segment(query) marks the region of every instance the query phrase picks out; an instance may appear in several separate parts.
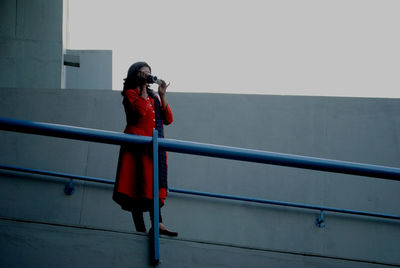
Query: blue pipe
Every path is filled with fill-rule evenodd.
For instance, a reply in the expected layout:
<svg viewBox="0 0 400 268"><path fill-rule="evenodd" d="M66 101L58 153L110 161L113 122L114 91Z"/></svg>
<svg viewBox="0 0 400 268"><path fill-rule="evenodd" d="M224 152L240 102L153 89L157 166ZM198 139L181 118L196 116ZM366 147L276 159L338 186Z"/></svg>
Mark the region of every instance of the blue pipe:
<svg viewBox="0 0 400 268"><path fill-rule="evenodd" d="M158 131L153 129L153 218L152 227L153 234L152 240L153 238L152 257L152 264L158 264L160 259L159 240L159 212L158 214L159 208L159 185L158 178L159 180L158 159L158 149L159 151L158 142Z"/></svg>
<svg viewBox="0 0 400 268"><path fill-rule="evenodd" d="M182 153L237 160L292 167L322 171L388 179L400 181L400 168L364 164L334 160L294 155L232 147L192 142L161 138L158 141L160 150ZM55 124L34 122L22 120L3 118L0 117L0 129L4 130L20 132L65 138L96 142L112 144L152 144L152 137L123 134L123 133L68 126Z"/></svg>
<svg viewBox="0 0 400 268"><path fill-rule="evenodd" d="M159 139L159 145L161 150L182 153L206 156L220 158L253 162L306 169L337 173L356 175L370 177L381 178L400 181L400 168L373 165L342 161L311 157L287 154L256 150L245 149L233 147L208 144L168 139Z"/></svg>
<svg viewBox="0 0 400 268"><path fill-rule="evenodd" d="M285 202L269 200L261 199L251 198L236 196L222 194L218 194L205 192L194 191L181 189L171 189L170 187L169 191L171 192L183 194L202 196L216 198L226 199L258 203L291 207L301 208L308 209L323 211L328 211L340 213L357 215L377 217L391 219L400 220L400 216L396 215L378 213L359 211L353 210L341 209L329 207L308 205L304 204Z"/></svg>
<svg viewBox="0 0 400 268"><path fill-rule="evenodd" d="M252 198L228 195L211 193L205 192L194 191L181 189L169 188L169 192L181 194L193 195L225 199L249 202L266 204L290 207L335 212L339 213L350 214L374 217L398 220L400 220L400 216L396 215L369 212L352 210L341 209L329 207L319 206L315 206L303 204L269 200ZM0 165L0 169L10 170L20 172L39 174L49 176L61 177L80 180L94 182L109 184L114 184L113 180L102 179L98 178L55 172L32 169L10 166L4 165Z"/></svg>
<svg viewBox="0 0 400 268"><path fill-rule="evenodd" d="M49 176L66 178L94 182L108 184L114 184L114 181L105 179L98 178L86 176L76 175L64 173L57 172L47 171L36 169L25 168L6 165L0 165L0 169L13 171L29 173L43 175Z"/></svg>
<svg viewBox="0 0 400 268"><path fill-rule="evenodd" d="M151 144L152 140L152 137L133 135L128 135L123 133L117 132L70 126L55 124L29 121L5 118L0 117L0 130L4 130L18 132L48 136L71 139L118 145L125 144Z"/></svg>

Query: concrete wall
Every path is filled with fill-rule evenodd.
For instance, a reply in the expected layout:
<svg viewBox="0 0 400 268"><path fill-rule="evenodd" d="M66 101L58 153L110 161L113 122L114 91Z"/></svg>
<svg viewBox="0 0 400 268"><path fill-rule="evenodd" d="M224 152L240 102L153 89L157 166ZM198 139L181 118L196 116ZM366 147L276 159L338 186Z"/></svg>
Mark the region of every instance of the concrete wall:
<svg viewBox="0 0 400 268"><path fill-rule="evenodd" d="M68 24L68 0L37 0L33 1L21 0L1 0L0 5L0 87L17 88L51 88L110 89L112 85L112 52L108 50L67 50L69 33ZM64 66L64 54L80 56L80 68Z"/></svg>
<svg viewBox="0 0 400 268"><path fill-rule="evenodd" d="M67 50L65 54L75 56L79 58L80 67L65 66L65 76L66 88L71 89L105 89L110 90L112 87L112 50Z"/></svg>
<svg viewBox="0 0 400 268"><path fill-rule="evenodd" d="M369 267L390 264L400 265L400 231L398 222L365 217L326 213L326 228L317 228L314 223L320 212L180 195L170 193L163 215L166 225L180 232L179 239L162 239L161 256L166 267L178 263L177 259L191 267L247 266L232 256L239 256L254 266L270 265L284 267ZM398 99L372 99L350 98L170 93L168 98L174 112L175 122L166 128L166 135L171 138L280 152L399 167L400 107ZM42 176L17 174L13 172L2 172L0 192L0 215L2 219L1 248L16 264L23 261L16 256L20 247L37 246L39 251L50 258L48 239L79 236L76 240L69 237L67 242L86 248L90 245L104 245L89 250L93 256L101 257L106 242L123 247L125 239L142 240L142 236L132 234L133 228L130 216L111 201L112 187L90 183L77 183L74 196L64 196L63 189L66 179L51 180ZM400 182L295 169L169 153L170 187L247 196L268 199L395 214L400 215ZM0 90L0 116L117 131L123 131L124 119L120 93L109 91L51 90L11 89ZM115 146L1 132L0 163L113 179L115 174L119 147ZM24 223L35 229L37 225L51 236L43 234L39 242L24 231ZM56 244L72 258L76 254L71 247ZM121 257L116 252L112 263L119 263ZM112 235L116 232L123 233L121 240ZM18 243L6 246L8 240L15 239ZM91 235L87 228L103 235ZM84 228L86 236L78 235ZM14 229L10 234L5 228Z"/></svg>
<svg viewBox="0 0 400 268"><path fill-rule="evenodd" d="M0 3L0 87L25 88L60 88L62 83L63 53L63 0L37 0L33 1L23 0L2 0Z"/></svg>

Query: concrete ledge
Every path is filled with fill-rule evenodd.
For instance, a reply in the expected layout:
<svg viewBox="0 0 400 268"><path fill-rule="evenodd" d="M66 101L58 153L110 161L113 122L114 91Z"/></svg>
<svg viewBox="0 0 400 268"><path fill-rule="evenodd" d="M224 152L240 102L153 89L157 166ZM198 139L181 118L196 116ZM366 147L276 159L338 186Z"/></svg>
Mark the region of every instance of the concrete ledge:
<svg viewBox="0 0 400 268"><path fill-rule="evenodd" d="M147 235L129 232L121 232L99 229L24 221L2 218L0 222L0 246L1 250L0 267L114 267L150 267L149 260L149 244ZM361 262L356 260L339 259L264 250L236 247L229 245L218 244L167 238L160 238L161 262L159 267L329 267L377 267L396 266L391 264Z"/></svg>

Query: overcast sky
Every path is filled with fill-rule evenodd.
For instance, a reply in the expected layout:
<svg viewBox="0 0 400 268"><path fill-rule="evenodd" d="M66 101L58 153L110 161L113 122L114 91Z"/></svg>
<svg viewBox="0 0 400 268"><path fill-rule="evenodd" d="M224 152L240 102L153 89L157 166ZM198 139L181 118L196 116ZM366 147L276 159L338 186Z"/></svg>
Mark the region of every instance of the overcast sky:
<svg viewBox="0 0 400 268"><path fill-rule="evenodd" d="M137 61L147 61L151 66L154 74L171 82L170 91L185 92L239 93L264 94L379 97L400 97L400 18L399 14L400 0L336 0L332 1L314 0L279 0L275 1L259 0L207 0L195 1L185 0L141 1L125 0L100 1L94 0L69 0L69 49L111 49L113 53L113 90L121 90L123 80L130 65Z"/></svg>

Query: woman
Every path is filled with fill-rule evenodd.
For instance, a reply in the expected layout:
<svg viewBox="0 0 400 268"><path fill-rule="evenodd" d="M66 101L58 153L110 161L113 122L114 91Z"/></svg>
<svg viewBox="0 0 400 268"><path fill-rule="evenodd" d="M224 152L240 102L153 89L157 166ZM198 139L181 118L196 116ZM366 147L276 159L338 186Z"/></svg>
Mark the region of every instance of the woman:
<svg viewBox="0 0 400 268"><path fill-rule="evenodd" d="M173 121L173 115L166 98L166 91L169 85L162 80L158 88L159 97L149 88L146 80L147 76L151 74L151 68L146 62L137 62L130 67L124 83L124 87L122 92L127 124L124 133L146 136L152 136L154 129L158 129L158 137L164 137L163 125L170 125ZM115 185L114 190L113 199L125 210L131 211L137 232L147 232L143 218L143 212L149 211L153 223L153 169L152 148L148 145L122 145L120 151ZM172 236L177 236L178 233L170 231L162 224L161 209L167 196L167 171L166 152L159 152L159 194L160 206L159 217L160 221L159 226L160 234Z"/></svg>

